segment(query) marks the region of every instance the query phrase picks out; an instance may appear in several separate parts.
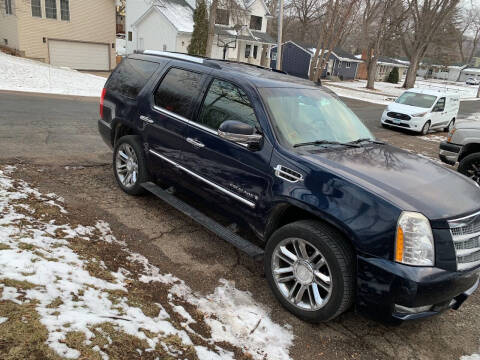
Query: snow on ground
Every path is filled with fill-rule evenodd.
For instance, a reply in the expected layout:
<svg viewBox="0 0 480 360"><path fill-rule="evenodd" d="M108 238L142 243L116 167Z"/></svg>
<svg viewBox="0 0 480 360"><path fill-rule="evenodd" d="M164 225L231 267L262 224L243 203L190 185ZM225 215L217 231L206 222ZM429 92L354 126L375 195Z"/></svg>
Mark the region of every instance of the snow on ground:
<svg viewBox="0 0 480 360"><path fill-rule="evenodd" d="M375 90L366 89L367 80L355 80L353 81L331 82L325 82L324 85L334 91L340 96L371 102L384 105L388 105L395 98L399 96L406 90L402 88L403 81L399 81L398 85L386 82L375 82ZM476 96L478 87L469 85L462 83L447 82L433 79L425 80L422 78L417 78L414 88L425 88L435 90L439 90L451 92L459 94L461 100L477 100Z"/></svg>
<svg viewBox="0 0 480 360"><path fill-rule="evenodd" d="M237 346L257 359L289 359L288 350L293 340L293 334L288 326L281 326L270 319L267 309L255 302L250 293L237 290L233 283L223 280L211 295L204 296L195 293L181 280L169 274L163 274L144 257L129 251L124 243L116 239L106 222L98 221L95 226L61 224L39 213L33 203L64 213L63 206L57 202L58 197L54 194L43 195L23 181L13 180L10 175L14 168L5 166L0 172L0 272L0 301L12 301L18 304L32 304L40 316L40 321L48 330L47 344L62 357L76 359L82 353L66 345L67 334L78 332L85 334L84 346L91 344L95 339L94 327L108 322L117 330L147 342L151 352L159 346L168 354L175 358L183 356L165 339L170 336L176 337L186 346L194 349L199 359L232 359L235 355L215 344L224 341ZM149 316L128 301L127 285L133 281L154 282L171 285L168 295L168 301L174 311L186 320L181 329L173 325L170 315L161 304L156 304L160 309L156 317ZM138 263L143 275L139 281L127 270L120 267L115 273L109 272L104 263L97 259L86 259L75 252L70 242L78 240L90 242L95 240L118 244L129 254L129 263ZM211 328L211 340L192 330L195 321L184 308L176 303L176 299L182 299L195 307L208 318L207 323ZM88 267L93 262L100 269L110 275L98 277L92 274ZM197 345L193 347L192 336L200 337L208 343L209 347ZM104 360L109 356L100 347L95 345L94 349ZM0 317L0 327L8 323L9 319ZM30 284L25 288L16 288L14 284ZM115 301L110 297L116 293Z"/></svg>
<svg viewBox="0 0 480 360"><path fill-rule="evenodd" d="M433 142L439 143L446 140L446 136L439 135L435 135L431 134L429 135L423 136L419 136L420 139L428 141Z"/></svg>
<svg viewBox="0 0 480 360"><path fill-rule="evenodd" d="M116 54L120 56L125 56L126 54L126 40L121 38L116 37Z"/></svg>
<svg viewBox="0 0 480 360"><path fill-rule="evenodd" d="M100 97L106 78L80 72L66 68L61 68L33 60L13 56L0 52L0 90L20 91L83 96L91 96Z"/></svg>
<svg viewBox="0 0 480 360"><path fill-rule="evenodd" d="M473 355L463 356L459 359L461 360L480 360L480 354L471 354Z"/></svg>

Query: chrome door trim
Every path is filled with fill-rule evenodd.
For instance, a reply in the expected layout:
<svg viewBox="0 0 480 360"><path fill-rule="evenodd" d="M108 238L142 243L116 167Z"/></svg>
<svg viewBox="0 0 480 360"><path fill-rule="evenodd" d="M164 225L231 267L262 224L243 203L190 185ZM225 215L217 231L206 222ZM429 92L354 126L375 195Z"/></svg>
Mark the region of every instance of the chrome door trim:
<svg viewBox="0 0 480 360"><path fill-rule="evenodd" d="M186 141L194 146L198 148L202 148L206 146L201 142L196 139L188 138L186 138Z"/></svg>
<svg viewBox="0 0 480 360"><path fill-rule="evenodd" d="M232 192L224 188L188 169L168 158L152 149L149 149L149 152L158 157L169 163L179 169L200 180L222 192L239 201L247 205L252 208L255 208L255 203L243 198Z"/></svg>
<svg viewBox="0 0 480 360"><path fill-rule="evenodd" d="M159 112L165 115L169 116L186 123L216 135L218 136L218 135L217 131L197 123L175 113L170 111L154 105L153 108Z"/></svg>

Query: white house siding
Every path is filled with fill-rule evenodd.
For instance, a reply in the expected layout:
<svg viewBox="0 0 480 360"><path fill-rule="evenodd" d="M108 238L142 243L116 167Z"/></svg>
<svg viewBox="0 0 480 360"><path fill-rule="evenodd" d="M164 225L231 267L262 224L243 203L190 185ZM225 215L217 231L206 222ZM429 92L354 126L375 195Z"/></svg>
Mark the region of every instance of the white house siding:
<svg viewBox="0 0 480 360"><path fill-rule="evenodd" d="M139 50L149 50L172 51L176 51L177 35L177 31L173 25L161 14L155 10L152 10L148 15L143 18L140 22L136 24L136 28L134 34L133 34L136 41L136 48Z"/></svg>
<svg viewBox="0 0 480 360"><path fill-rule="evenodd" d="M14 0L12 0L12 6L14 14L6 14L5 10L5 6L0 6L0 45L5 45L13 49L19 49L18 32L18 22L16 14L15 4L15 0ZM7 40L8 44L5 44L5 39ZM16 0L17 2L22 0Z"/></svg>
<svg viewBox="0 0 480 360"><path fill-rule="evenodd" d="M250 11L251 15L259 16L263 17L262 22L262 27L260 31L262 32L266 32L267 26L267 18L263 15L265 15L265 9L260 0L256 0L248 9ZM247 22L246 25L250 26L250 19L249 17Z"/></svg>
<svg viewBox="0 0 480 360"><path fill-rule="evenodd" d="M133 24L147 11L151 4L147 1L143 0L126 0L125 17L126 46L126 50L127 54L133 53L136 48L136 39L135 34L133 28ZM132 41L128 41L128 33L132 31Z"/></svg>
<svg viewBox="0 0 480 360"><path fill-rule="evenodd" d="M190 44L191 40L191 34L188 34L178 33L176 39L176 49L175 51L183 53L188 53L188 45Z"/></svg>

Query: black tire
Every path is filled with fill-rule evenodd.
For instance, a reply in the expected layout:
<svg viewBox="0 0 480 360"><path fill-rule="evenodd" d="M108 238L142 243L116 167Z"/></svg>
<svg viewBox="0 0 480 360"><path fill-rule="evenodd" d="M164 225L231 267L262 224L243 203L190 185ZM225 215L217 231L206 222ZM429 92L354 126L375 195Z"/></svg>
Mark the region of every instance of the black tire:
<svg viewBox="0 0 480 360"><path fill-rule="evenodd" d="M421 131L422 136L423 135L427 135L430 129L431 122L429 121L427 121L424 125Z"/></svg>
<svg viewBox="0 0 480 360"><path fill-rule="evenodd" d="M343 235L329 225L313 220L302 220L284 226L275 231L268 241L265 251L265 272L267 280L275 296L284 307L302 320L315 323L328 321L338 316L351 307L354 301L355 287L355 268L354 252ZM324 306L317 310L304 310L294 305L282 295L275 281L272 266L274 253L278 244L288 238L293 238L305 240L314 245L321 253L327 263L331 279L331 293Z"/></svg>
<svg viewBox="0 0 480 360"><path fill-rule="evenodd" d="M381 126L386 129L390 129L390 128L387 124L381 123Z"/></svg>
<svg viewBox="0 0 480 360"><path fill-rule="evenodd" d="M458 171L462 174L470 178L475 181L480 185L480 153L474 153L467 156L461 160L458 167Z"/></svg>
<svg viewBox="0 0 480 360"><path fill-rule="evenodd" d="M450 130L451 125L453 127L455 123L455 119L452 119L447 126L446 128L445 126L444 130L443 128L444 132L449 132Z"/></svg>
<svg viewBox="0 0 480 360"><path fill-rule="evenodd" d="M113 171L118 185L124 192L130 195L141 195L145 193L145 189L140 184L151 180L146 163L146 159L144 151L142 147L140 136L132 135L128 135L120 138L115 145L113 155ZM131 147L136 157L137 163L136 179L131 186L127 186L122 182L121 177L117 168L117 158L119 149L126 145Z"/></svg>

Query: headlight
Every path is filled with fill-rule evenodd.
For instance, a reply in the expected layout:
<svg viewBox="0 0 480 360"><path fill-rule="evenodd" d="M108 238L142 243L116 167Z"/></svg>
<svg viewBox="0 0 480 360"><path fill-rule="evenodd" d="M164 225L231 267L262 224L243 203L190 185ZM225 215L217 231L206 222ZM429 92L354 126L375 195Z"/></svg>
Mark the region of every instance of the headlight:
<svg viewBox="0 0 480 360"><path fill-rule="evenodd" d="M428 112L421 112L423 113L419 113L411 115L413 117L421 117L425 116Z"/></svg>
<svg viewBox="0 0 480 360"><path fill-rule="evenodd" d="M453 136L456 131L456 128L454 128L448 133L447 138L447 142L451 142Z"/></svg>
<svg viewBox="0 0 480 360"><path fill-rule="evenodd" d="M431 228L429 220L423 215L419 213L403 211L398 220L396 233L395 256L395 261L409 265L424 266L434 266L434 242Z"/></svg>

